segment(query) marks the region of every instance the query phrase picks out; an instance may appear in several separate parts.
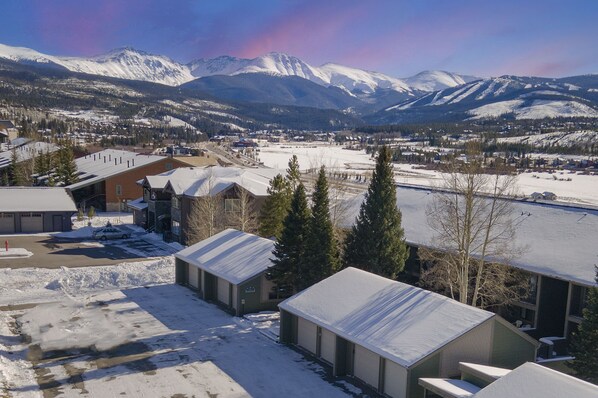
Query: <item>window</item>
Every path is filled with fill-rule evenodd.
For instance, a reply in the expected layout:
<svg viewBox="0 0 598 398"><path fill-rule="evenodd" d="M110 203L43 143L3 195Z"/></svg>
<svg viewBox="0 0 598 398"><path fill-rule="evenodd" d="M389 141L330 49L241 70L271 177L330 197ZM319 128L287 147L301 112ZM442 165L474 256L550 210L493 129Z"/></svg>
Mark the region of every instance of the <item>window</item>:
<svg viewBox="0 0 598 398"><path fill-rule="evenodd" d="M225 199L225 213L236 213L240 212L241 204L241 203L240 199Z"/></svg>
<svg viewBox="0 0 598 398"><path fill-rule="evenodd" d="M572 285L570 308L569 314L575 316L582 317L583 313L583 309L587 304L588 289L585 287L577 285Z"/></svg>
<svg viewBox="0 0 598 398"><path fill-rule="evenodd" d="M175 235L179 236L180 234L180 224L178 221L172 220L172 224L171 231L173 235Z"/></svg>
<svg viewBox="0 0 598 398"><path fill-rule="evenodd" d="M122 186L118 184L117 184L115 188L116 188L116 194L117 196L121 196L122 194Z"/></svg>
<svg viewBox="0 0 598 398"><path fill-rule="evenodd" d="M173 196L172 199L171 203L173 208L178 209L180 208L180 199L177 197Z"/></svg>

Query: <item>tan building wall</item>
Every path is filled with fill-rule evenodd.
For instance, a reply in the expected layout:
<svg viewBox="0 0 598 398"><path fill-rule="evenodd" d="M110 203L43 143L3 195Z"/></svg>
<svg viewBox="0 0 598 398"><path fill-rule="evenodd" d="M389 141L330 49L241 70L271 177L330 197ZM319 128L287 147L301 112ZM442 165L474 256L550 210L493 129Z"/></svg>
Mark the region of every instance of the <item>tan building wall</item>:
<svg viewBox="0 0 598 398"><path fill-rule="evenodd" d="M123 202L141 197L143 194L143 188L139 185L136 182L149 175L156 175L172 169L187 166L183 163L176 159L165 157L164 159L142 167L138 167L131 170L106 179L105 183L106 195L106 211L125 211L126 207Z"/></svg>

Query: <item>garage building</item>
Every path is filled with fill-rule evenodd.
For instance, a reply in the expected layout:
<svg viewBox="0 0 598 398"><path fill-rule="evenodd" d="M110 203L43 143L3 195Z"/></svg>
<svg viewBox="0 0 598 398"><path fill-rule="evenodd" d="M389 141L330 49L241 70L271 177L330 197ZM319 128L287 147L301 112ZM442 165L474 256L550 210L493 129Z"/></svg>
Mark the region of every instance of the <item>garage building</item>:
<svg viewBox="0 0 598 398"><path fill-rule="evenodd" d="M537 342L495 314L465 305L441 295L353 268L347 268L279 304L281 312L280 342L296 345L332 366L334 376L350 375L371 386L379 392L392 397L424 397L424 389L417 384L420 377L453 377L459 375L459 361L466 361L511 368L536 358Z"/></svg>
<svg viewBox="0 0 598 398"><path fill-rule="evenodd" d="M215 301L228 310L238 316L248 313L269 310L275 310L280 301L273 290L274 284L266 278L266 272L272 264L271 260L274 247L274 241L233 229L227 229L209 238L195 244L175 254L176 270L176 282L197 291L201 298L208 301Z"/></svg>
<svg viewBox="0 0 598 398"><path fill-rule="evenodd" d="M0 192L0 234L31 233L51 232L70 231L72 227L71 218L76 211L75 203L65 188L43 187L1 187Z"/></svg>

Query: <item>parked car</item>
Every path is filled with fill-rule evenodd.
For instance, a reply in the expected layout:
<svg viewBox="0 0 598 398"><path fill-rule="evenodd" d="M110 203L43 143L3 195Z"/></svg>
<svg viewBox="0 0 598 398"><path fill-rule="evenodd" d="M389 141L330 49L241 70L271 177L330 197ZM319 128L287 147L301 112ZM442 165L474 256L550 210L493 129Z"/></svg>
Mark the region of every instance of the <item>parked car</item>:
<svg viewBox="0 0 598 398"><path fill-rule="evenodd" d="M92 235L94 239L104 240L111 239L126 239L130 237L130 234L127 232L118 228L111 226L107 226L94 231Z"/></svg>

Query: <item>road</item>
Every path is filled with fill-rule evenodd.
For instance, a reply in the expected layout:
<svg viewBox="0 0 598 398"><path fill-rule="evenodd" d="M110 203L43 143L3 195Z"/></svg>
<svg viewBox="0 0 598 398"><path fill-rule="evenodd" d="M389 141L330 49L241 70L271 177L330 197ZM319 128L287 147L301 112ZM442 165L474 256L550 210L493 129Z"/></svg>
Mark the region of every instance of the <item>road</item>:
<svg viewBox="0 0 598 398"><path fill-rule="evenodd" d="M56 239L50 235L44 236L40 235L0 236L2 246L4 246L4 241L8 240L10 247L17 248L24 248L33 253L33 256L26 258L0 259L0 268L21 268L30 267L49 268L95 266L118 264L127 261L137 261L144 258L141 251L126 251L121 244L104 243L75 240ZM126 244L134 245L137 241L132 237Z"/></svg>

